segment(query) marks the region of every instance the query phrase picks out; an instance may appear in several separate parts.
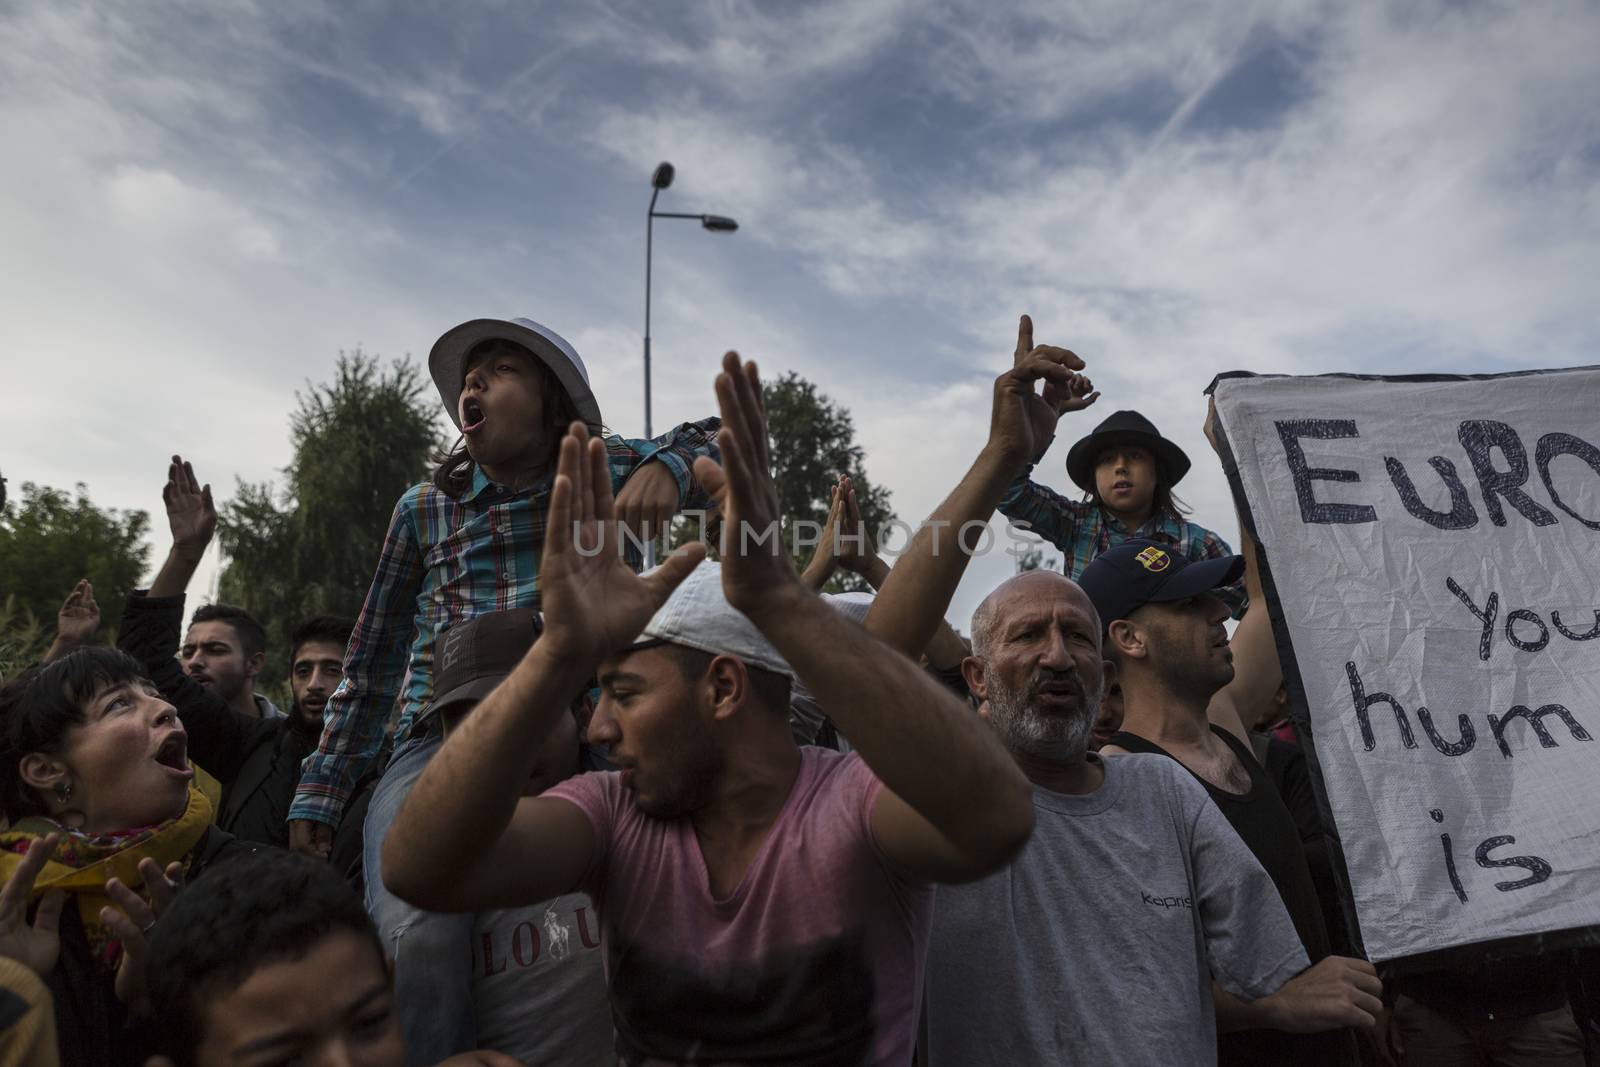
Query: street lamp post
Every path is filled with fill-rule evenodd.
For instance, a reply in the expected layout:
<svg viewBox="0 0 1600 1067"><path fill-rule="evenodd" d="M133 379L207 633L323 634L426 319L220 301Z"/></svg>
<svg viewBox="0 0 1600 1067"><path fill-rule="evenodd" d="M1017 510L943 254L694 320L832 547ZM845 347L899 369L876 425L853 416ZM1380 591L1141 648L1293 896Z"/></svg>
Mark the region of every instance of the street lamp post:
<svg viewBox="0 0 1600 1067"><path fill-rule="evenodd" d="M712 232L727 233L737 231L738 225L734 219L723 216L706 214L657 212L655 208L659 194L671 185L675 175L675 168L669 162L661 162L652 175L652 192L647 219L645 316L644 343L644 396L645 438L653 438L651 378L651 297L653 242L653 223L656 218L695 219L700 221L704 229Z"/></svg>
<svg viewBox="0 0 1600 1067"><path fill-rule="evenodd" d="M651 376L651 339L650 335L653 240L653 223L656 218L698 219L706 230L717 233L731 233L738 229L737 221L722 215L656 212L658 194L671 185L675 175L675 168L668 162L661 162L652 174L652 193L647 218L645 318L643 349L644 365L644 403L645 439L653 439ZM649 568L655 564L655 543L653 539L646 547L644 565Z"/></svg>

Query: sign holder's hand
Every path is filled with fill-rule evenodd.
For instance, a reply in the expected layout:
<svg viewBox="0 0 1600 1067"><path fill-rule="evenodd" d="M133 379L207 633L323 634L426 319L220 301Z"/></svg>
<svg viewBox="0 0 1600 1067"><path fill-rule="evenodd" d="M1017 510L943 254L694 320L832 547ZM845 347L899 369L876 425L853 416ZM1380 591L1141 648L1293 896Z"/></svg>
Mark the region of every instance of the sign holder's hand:
<svg viewBox="0 0 1600 1067"><path fill-rule="evenodd" d="M584 423L574 422L561 442L557 473L550 496L539 579L546 626L539 642L545 652L591 665L631 643L675 588L702 560L705 547L697 542L683 546L652 571L636 575L623 559L623 525L616 514L605 442L590 436Z"/></svg>
<svg viewBox="0 0 1600 1067"><path fill-rule="evenodd" d="M0 955L17 960L42 978L47 978L56 966L60 950L59 923L66 896L61 890L48 891L43 895L31 924L27 921L27 910L35 882L60 841L60 834L52 833L30 843L28 851L0 891Z"/></svg>

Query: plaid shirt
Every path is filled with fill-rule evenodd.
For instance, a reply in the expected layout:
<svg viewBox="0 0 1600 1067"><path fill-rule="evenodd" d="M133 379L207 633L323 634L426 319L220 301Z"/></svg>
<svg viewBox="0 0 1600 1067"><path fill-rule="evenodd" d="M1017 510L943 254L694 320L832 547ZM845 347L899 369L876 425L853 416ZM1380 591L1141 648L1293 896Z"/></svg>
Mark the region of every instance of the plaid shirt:
<svg viewBox="0 0 1600 1067"><path fill-rule="evenodd" d="M1093 501L1076 501L1030 480L1031 465L1015 479L1002 498L998 510L1017 526L1041 537L1063 552L1064 573L1075 580L1091 561L1114 546L1133 539L1147 539L1168 545L1191 562L1235 555L1230 546L1215 533L1170 512L1158 512L1132 532ZM1239 618L1246 600L1242 586L1233 585L1215 591Z"/></svg>
<svg viewBox="0 0 1600 1067"><path fill-rule="evenodd" d="M344 679L327 704L319 749L306 758L288 819L313 819L336 827L359 779L371 768L384 741L386 721L399 703L395 737L405 739L431 703L434 645L444 631L466 619L492 611L540 606L538 574L552 476L519 493L493 483L474 465L470 488L457 500L430 484L417 485L403 494L394 511L375 574L347 650ZM669 466L679 486L680 508L707 508L710 501L691 478L690 467L699 454L717 458L714 440L720 419L685 424L653 441L606 437L614 492L646 461L654 457ZM630 547L629 562L637 570L642 562Z"/></svg>

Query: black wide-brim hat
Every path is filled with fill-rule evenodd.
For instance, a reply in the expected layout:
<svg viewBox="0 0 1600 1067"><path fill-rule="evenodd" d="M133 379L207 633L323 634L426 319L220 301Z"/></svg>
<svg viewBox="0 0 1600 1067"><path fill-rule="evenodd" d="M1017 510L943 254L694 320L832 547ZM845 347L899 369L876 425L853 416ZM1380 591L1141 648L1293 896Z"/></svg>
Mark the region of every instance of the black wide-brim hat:
<svg viewBox="0 0 1600 1067"><path fill-rule="evenodd" d="M1191 461L1181 448L1161 435L1153 423L1135 410L1116 411L1100 423L1092 433L1076 442L1069 451L1066 464L1069 478L1087 493L1095 490L1094 472L1098 455L1107 448L1120 445L1133 445L1144 448L1154 456L1162 479L1169 488L1179 482L1190 469Z"/></svg>

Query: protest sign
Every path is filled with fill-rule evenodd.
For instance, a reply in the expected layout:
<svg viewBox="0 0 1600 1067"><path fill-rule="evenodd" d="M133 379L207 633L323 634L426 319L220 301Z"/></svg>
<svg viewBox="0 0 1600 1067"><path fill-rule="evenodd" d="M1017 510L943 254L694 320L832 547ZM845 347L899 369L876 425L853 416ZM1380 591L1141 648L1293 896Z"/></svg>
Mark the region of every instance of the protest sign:
<svg viewBox="0 0 1600 1067"><path fill-rule="evenodd" d="M1370 959L1381 960L1489 940L1600 924L1600 544L1600 367L1491 376L1406 378L1223 376L1213 386L1231 480L1270 569L1277 632L1300 676L1328 801L1342 841L1361 936Z"/></svg>

